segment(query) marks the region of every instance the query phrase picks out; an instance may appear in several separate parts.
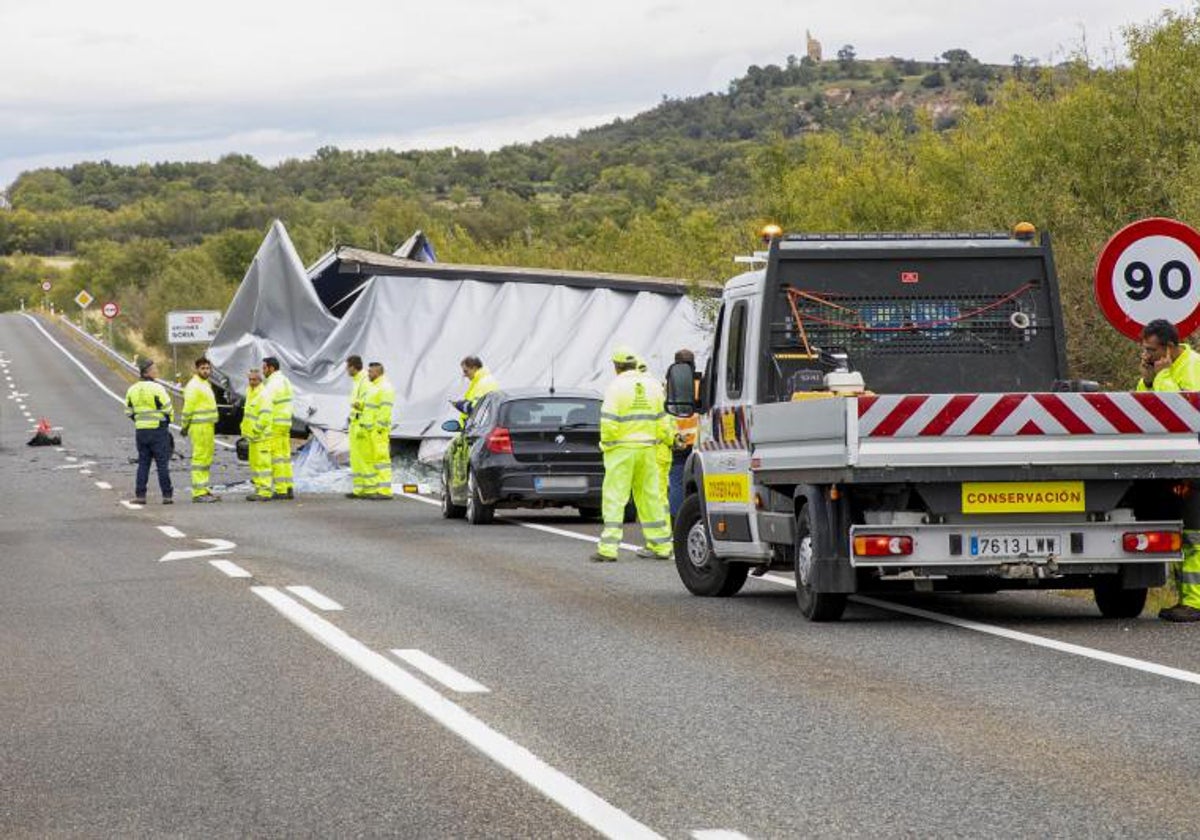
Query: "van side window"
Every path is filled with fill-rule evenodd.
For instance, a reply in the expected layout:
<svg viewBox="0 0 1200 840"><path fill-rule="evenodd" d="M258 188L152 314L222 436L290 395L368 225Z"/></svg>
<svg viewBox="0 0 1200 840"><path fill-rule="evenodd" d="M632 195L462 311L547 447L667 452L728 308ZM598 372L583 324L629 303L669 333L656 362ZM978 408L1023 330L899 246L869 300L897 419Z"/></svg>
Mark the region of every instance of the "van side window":
<svg viewBox="0 0 1200 840"><path fill-rule="evenodd" d="M746 325L748 308L746 301L740 301L735 304L731 315L725 367L726 397L730 399L740 398L743 389L745 362Z"/></svg>

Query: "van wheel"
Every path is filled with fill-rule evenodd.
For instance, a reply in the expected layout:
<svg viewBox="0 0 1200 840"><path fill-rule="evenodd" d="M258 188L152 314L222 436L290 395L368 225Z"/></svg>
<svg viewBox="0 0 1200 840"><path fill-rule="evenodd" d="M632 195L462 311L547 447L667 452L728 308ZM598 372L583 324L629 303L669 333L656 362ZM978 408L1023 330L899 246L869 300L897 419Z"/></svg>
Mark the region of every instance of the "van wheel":
<svg viewBox="0 0 1200 840"><path fill-rule="evenodd" d="M673 536L675 561L678 573L686 588L694 595L708 597L728 597L734 595L743 587L750 569L749 563L725 563L715 556L709 539L698 496L693 494L685 498L675 519Z"/></svg>
<svg viewBox="0 0 1200 840"><path fill-rule="evenodd" d="M813 520L809 505L805 504L797 518L795 557L795 575L798 607L805 617L814 622L836 621L842 617L847 601L847 594L819 592L810 585L810 573L814 562L823 543L821 535L815 532Z"/></svg>
<svg viewBox="0 0 1200 840"><path fill-rule="evenodd" d="M494 506L482 502L479 495L479 489L473 468L469 469L467 494L466 517L469 523L473 525L482 525L492 523L494 516Z"/></svg>
<svg viewBox="0 0 1200 840"><path fill-rule="evenodd" d="M1111 619L1129 619L1138 617L1143 611L1147 597L1148 590L1144 588L1123 589L1116 585L1107 583L1098 585L1093 589L1095 602L1102 616Z"/></svg>
<svg viewBox="0 0 1200 840"><path fill-rule="evenodd" d="M447 468L443 468L441 476L441 511L443 518L450 519L459 519L464 517L466 510L464 506L456 504L452 501L450 490L450 484L447 473Z"/></svg>

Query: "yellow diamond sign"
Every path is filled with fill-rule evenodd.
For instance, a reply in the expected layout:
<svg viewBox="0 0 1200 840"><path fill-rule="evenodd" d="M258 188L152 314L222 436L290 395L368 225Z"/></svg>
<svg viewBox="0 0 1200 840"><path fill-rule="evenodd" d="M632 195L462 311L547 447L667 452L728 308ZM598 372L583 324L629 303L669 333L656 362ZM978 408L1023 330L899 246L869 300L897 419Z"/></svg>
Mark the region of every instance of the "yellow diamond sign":
<svg viewBox="0 0 1200 840"><path fill-rule="evenodd" d="M75 302L82 308L86 308L95 299L85 290L81 290L74 298Z"/></svg>

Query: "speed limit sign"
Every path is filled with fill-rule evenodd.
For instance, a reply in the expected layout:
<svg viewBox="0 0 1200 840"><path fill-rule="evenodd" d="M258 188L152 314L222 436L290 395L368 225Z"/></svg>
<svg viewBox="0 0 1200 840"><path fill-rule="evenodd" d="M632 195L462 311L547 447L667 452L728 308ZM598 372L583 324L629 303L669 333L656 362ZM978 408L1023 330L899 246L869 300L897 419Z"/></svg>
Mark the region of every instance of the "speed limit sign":
<svg viewBox="0 0 1200 840"><path fill-rule="evenodd" d="M110 301L103 305L101 310L104 317L111 320L118 316L120 312L120 306L114 301Z"/></svg>
<svg viewBox="0 0 1200 840"><path fill-rule="evenodd" d="M1104 247L1096 263L1094 285L1096 299L1105 317L1119 332L1134 340L1139 340L1143 326L1156 319L1165 319L1176 326L1182 339L1200 327L1200 232L1180 222L1164 218L1149 218L1130 224L1116 233Z"/></svg>

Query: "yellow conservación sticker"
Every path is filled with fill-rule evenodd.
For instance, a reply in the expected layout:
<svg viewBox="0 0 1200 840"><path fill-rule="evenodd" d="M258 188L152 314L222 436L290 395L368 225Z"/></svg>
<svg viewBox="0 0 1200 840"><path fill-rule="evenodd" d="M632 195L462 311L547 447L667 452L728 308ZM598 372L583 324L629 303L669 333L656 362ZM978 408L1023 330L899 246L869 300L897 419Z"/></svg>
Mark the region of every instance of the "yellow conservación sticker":
<svg viewBox="0 0 1200 840"><path fill-rule="evenodd" d="M706 474L704 478L705 497L708 502L750 503L750 484L748 474Z"/></svg>
<svg viewBox="0 0 1200 840"><path fill-rule="evenodd" d="M1085 498L1084 481L1052 481L1048 482L964 482L961 487L963 513L1026 513L1049 512L1081 512L1085 510Z"/></svg>

